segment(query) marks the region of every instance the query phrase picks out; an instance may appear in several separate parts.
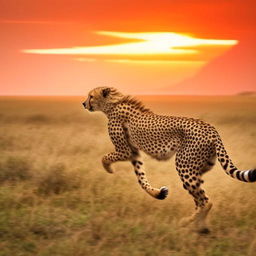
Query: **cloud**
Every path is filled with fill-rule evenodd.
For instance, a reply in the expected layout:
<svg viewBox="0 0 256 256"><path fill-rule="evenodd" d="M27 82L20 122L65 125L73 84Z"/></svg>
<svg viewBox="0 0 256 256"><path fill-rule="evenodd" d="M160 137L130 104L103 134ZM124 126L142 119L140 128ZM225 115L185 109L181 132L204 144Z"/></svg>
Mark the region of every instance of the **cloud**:
<svg viewBox="0 0 256 256"><path fill-rule="evenodd" d="M238 40L228 40L208 39L198 38L194 36L185 34L170 32L144 32L132 33L122 32L100 31L95 32L102 36L111 36L109 37L128 39L134 39L134 42L128 42L116 44L78 47L43 49L26 49L22 50L23 53L30 54L53 55L62 55L85 56L92 56L95 58L76 58L76 60L81 61L91 62L97 59L105 60L109 62L118 62L122 63L127 62L134 63L140 61L140 63L154 61L165 61L164 64L168 61L208 61L220 53L220 49L226 49L237 44Z"/></svg>
<svg viewBox="0 0 256 256"><path fill-rule="evenodd" d="M80 57L82 58L74 58L74 60L81 62L93 62L98 61L94 58L86 58Z"/></svg>
<svg viewBox="0 0 256 256"><path fill-rule="evenodd" d="M193 65L201 65L205 64L205 61L183 61L163 60L140 60L122 59L106 59L105 62L117 63L132 64L155 65L159 64L160 65L176 65L174 66L180 65L184 66L184 65L188 66Z"/></svg>

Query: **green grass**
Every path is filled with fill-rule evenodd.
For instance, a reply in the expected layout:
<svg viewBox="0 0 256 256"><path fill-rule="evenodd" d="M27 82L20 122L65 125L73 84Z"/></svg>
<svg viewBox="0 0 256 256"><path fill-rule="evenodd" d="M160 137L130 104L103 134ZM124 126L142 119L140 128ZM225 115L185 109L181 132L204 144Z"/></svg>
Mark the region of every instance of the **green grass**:
<svg viewBox="0 0 256 256"><path fill-rule="evenodd" d="M167 184L171 193L165 201L158 201L147 195L138 185L129 163L119 163L115 165L115 174L107 174L101 166L101 156L113 149L107 133L107 120L102 114L85 112L81 107L81 98L1 98L0 103L0 256L27 256L31 255L46 256L83 256L87 255L106 256L152 256L157 255L170 256L245 256L250 249L253 254L256 250L255 236L256 224L255 184L246 184L227 177L218 163L210 173L206 174L204 187L214 205L209 217L209 225L212 231L210 235L200 236L185 228L180 228L178 224L181 218L192 214L194 210L193 200L183 188L175 170L174 161L158 162L145 156L149 179L156 188ZM202 117L216 126L222 136L227 149L234 163L242 169L255 168L255 110L256 104L254 98L244 97L235 97L183 99L174 97L162 102L148 102L147 105L158 112L195 117Z"/></svg>

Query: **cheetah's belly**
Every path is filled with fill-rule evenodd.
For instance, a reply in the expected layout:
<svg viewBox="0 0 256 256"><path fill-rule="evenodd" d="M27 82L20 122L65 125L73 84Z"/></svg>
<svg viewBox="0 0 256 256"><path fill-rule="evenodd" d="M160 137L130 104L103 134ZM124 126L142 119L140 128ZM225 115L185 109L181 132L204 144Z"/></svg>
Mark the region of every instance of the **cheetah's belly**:
<svg viewBox="0 0 256 256"><path fill-rule="evenodd" d="M171 158L176 152L176 151L169 150L166 152L161 153L156 153L150 154L152 157L158 160L167 160Z"/></svg>
<svg viewBox="0 0 256 256"><path fill-rule="evenodd" d="M142 132L144 133L137 132L139 131L134 132L133 130L128 129L129 135L129 143L134 147L144 152L154 158L158 160L167 160L171 158L176 152L178 143L177 142L174 138L159 135L158 137L155 133L152 137L152 134L145 131Z"/></svg>

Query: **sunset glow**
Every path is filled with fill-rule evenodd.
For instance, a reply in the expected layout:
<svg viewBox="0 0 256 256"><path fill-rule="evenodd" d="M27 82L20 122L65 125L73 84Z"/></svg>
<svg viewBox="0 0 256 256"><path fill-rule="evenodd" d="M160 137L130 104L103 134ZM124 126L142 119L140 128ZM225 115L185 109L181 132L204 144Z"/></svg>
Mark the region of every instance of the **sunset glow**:
<svg viewBox="0 0 256 256"><path fill-rule="evenodd" d="M98 46L78 47L67 48L45 49L29 49L23 50L24 53L43 54L50 54L73 55L156 55L160 54L171 55L193 55L199 53L199 50L195 49L186 49L186 47L209 46L214 46L218 45L223 46L231 46L236 44L239 42L236 40L227 40L205 39L196 38L191 36L176 33L168 32L135 33L115 32L103 31L99 31L98 34L103 35L122 38L137 39L142 40L139 42L118 44Z"/></svg>
<svg viewBox="0 0 256 256"><path fill-rule="evenodd" d="M2 41L0 46L1 58L0 95L83 95L94 87L111 85L128 94L194 94L198 95L235 94L245 91L256 91L255 66L255 47L256 43L255 30L255 1L251 0L216 1L208 0L175 1L165 0L158 1L96 0L90 1L78 0L74 1L66 0L45 1L41 0L25 0L23 1L5 1L1 6L1 14L0 21Z"/></svg>

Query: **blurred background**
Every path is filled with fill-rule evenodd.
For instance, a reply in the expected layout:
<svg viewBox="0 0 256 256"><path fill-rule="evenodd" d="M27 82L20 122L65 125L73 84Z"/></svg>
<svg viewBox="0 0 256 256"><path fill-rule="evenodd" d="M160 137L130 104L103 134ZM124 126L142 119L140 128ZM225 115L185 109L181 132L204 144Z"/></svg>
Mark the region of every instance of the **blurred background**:
<svg viewBox="0 0 256 256"><path fill-rule="evenodd" d="M139 94L180 94L213 95L234 94L246 91L255 91L255 81L254 70L256 55L255 46L256 42L255 29L255 4L253 0L212 1L208 0L178 1L163 0L159 1L140 1L74 0L37 1L27 0L20 1L12 0L8 1L0 0L0 27L2 40L0 48L1 58L0 94L5 95L84 95L92 88L100 85L115 86L126 93Z"/></svg>

